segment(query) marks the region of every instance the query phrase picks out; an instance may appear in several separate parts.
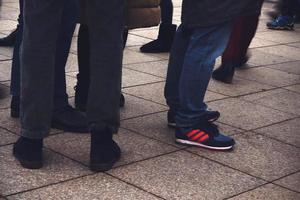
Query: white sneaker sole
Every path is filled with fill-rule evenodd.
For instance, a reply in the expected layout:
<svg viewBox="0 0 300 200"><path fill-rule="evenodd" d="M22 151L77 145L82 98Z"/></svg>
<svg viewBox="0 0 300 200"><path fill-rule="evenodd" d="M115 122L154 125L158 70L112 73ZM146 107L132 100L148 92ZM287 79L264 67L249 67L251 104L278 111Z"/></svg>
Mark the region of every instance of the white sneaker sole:
<svg viewBox="0 0 300 200"><path fill-rule="evenodd" d="M233 146L223 147L215 147L209 146L199 143L186 140L178 139L176 139L176 142L182 144L194 146L200 147L213 150L230 150L234 147Z"/></svg>

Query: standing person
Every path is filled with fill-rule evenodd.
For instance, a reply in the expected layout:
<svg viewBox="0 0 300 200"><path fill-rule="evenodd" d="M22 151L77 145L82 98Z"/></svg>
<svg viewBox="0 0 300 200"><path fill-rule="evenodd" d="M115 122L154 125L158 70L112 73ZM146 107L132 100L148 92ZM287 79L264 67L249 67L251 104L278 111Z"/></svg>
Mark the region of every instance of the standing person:
<svg viewBox="0 0 300 200"><path fill-rule="evenodd" d="M43 164L43 140L50 132L51 112L53 105L54 74L57 43L56 43L60 29L64 6L67 0L31 0L29 1L24 1L24 23L23 42L21 50L21 136L14 145L13 152L14 156L18 159L23 167L28 168L41 168ZM111 169L115 162L120 158L121 152L118 144L113 141L113 133L117 133L120 121L119 118L119 101L121 86L122 46L124 0L86 0L87 20L90 31L90 45L91 55L90 59L91 73L91 83L89 91L89 95L87 113L91 136L90 159L90 169L94 171L103 171Z"/></svg>
<svg viewBox="0 0 300 200"><path fill-rule="evenodd" d="M155 40L148 43L144 45L140 48L140 51L144 53L154 53L169 52L171 48L176 30L176 25L172 24L173 12L173 5L172 0L161 0L160 4L161 12L161 25L160 23L158 38Z"/></svg>
<svg viewBox="0 0 300 200"><path fill-rule="evenodd" d="M59 31L57 39L57 48L55 53L54 88L54 98L53 96L54 106L52 112L51 123L50 127L72 132L88 132L86 115L76 110L69 105L66 91L65 68L73 35L75 28L78 15L78 4L73 0L66 0L64 7ZM20 114L20 73L21 69L20 62L20 48L22 41L24 23L23 22L23 8L24 0L19 0L20 9L20 13L18 21L16 41L13 54L11 80L11 93L12 97L11 104L11 117L18 118Z"/></svg>
<svg viewBox="0 0 300 200"><path fill-rule="evenodd" d="M281 2L279 3L281 3L279 7L280 11L280 15L278 16L273 20L269 22L268 21L266 25L269 29L280 30L293 30L295 21L296 19L296 15L299 15L300 3L300 1L298 0L285 0Z"/></svg>
<svg viewBox="0 0 300 200"><path fill-rule="evenodd" d="M248 61L249 57L247 54L248 49L251 42L255 35L257 28L260 14L241 16L234 20L233 24L232 31L226 50L222 53L222 62L220 67L213 71L212 77L217 80L226 83L232 83L233 78L235 70L235 68L239 68L243 66ZM261 1L261 7L263 2Z"/></svg>
<svg viewBox="0 0 300 200"><path fill-rule="evenodd" d="M178 143L218 150L228 150L233 148L235 141L231 138L220 133L216 125L211 122L211 119L216 117L209 111L207 111L207 106L204 102L204 98L216 58L225 50L231 33L231 24L232 20L239 16L250 14L258 14L260 5L259 0L247 0L241 1L231 0L227 1L211 0L204 0L200 2L197 0L183 0L182 15L182 23L177 30L173 46L171 52L165 88L165 95L167 103L169 107L169 116L175 116L176 129L175 134L176 142Z"/></svg>

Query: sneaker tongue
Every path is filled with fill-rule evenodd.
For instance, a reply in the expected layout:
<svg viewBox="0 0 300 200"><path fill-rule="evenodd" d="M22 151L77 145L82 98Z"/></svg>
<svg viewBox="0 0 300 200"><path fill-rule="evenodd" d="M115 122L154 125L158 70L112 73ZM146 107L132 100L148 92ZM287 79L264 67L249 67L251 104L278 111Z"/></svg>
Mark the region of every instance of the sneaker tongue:
<svg viewBox="0 0 300 200"><path fill-rule="evenodd" d="M204 122L200 122L197 127L198 128L201 130L205 131L208 134L217 135L219 133L218 126L210 122L206 121Z"/></svg>

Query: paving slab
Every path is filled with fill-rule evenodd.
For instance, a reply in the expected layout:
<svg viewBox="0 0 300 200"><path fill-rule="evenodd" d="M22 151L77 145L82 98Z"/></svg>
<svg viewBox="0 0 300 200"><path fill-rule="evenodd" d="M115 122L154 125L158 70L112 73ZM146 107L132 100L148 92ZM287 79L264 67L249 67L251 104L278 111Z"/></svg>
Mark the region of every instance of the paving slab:
<svg viewBox="0 0 300 200"><path fill-rule="evenodd" d="M0 99L0 109L2 109L9 108L10 106L10 101L11 99L9 86L8 88L5 84L6 83L1 82L3 83L0 83L1 98Z"/></svg>
<svg viewBox="0 0 300 200"><path fill-rule="evenodd" d="M295 47L292 47L284 45L277 45L279 46L275 46L263 47L259 49L260 51L283 57L295 60L300 60L300 49ZM300 35L300 32L299 33Z"/></svg>
<svg viewBox="0 0 300 200"><path fill-rule="evenodd" d="M292 91L299 93L300 93L300 84L296 84L296 85L286 87L284 88L289 90Z"/></svg>
<svg viewBox="0 0 300 200"><path fill-rule="evenodd" d="M274 182L275 183L282 186L290 189L294 191L296 191L300 193L300 172L299 172L297 173L296 173L281 179Z"/></svg>
<svg viewBox="0 0 300 200"><path fill-rule="evenodd" d="M239 172L197 156L186 152L177 152L127 166L121 167L111 171L109 173L125 181L135 185L145 190L158 195L166 199L178 199L182 200L189 199L212 199L216 200L225 198L233 195L256 187L264 183L263 181Z"/></svg>
<svg viewBox="0 0 300 200"><path fill-rule="evenodd" d="M8 197L9 200L21 200L34 199L61 200L65 200L69 199L78 200L104 199L125 200L141 199L146 200L153 200L160 199L155 196L141 190L130 185L120 181L110 176L109 176L102 173L94 175L59 184L20 194L13 196Z"/></svg>
<svg viewBox="0 0 300 200"><path fill-rule="evenodd" d="M141 52L136 52L127 48L126 48L124 52L123 59L123 64L128 64L139 63L155 61L162 60L161 58L155 57L151 55L145 54L139 53Z"/></svg>
<svg viewBox="0 0 300 200"><path fill-rule="evenodd" d="M1 32L6 31L10 31L15 29L17 25L17 22L13 20L0 20L0 30Z"/></svg>
<svg viewBox="0 0 300 200"><path fill-rule="evenodd" d="M268 68L277 69L288 73L300 75L300 61L293 61L295 62L280 63L282 64L271 65L267 66Z"/></svg>
<svg viewBox="0 0 300 200"><path fill-rule="evenodd" d="M295 84L300 83L300 75L292 74L278 70L265 67L260 67L258 68L252 68L245 70L240 70L236 71L236 76L245 79L255 81L262 84L268 84L268 85L280 87L287 86Z"/></svg>
<svg viewBox="0 0 300 200"><path fill-rule="evenodd" d="M126 44L127 48L129 46L141 46L152 41L152 39L150 38L144 37L141 35L133 34L132 35L130 30L127 40Z"/></svg>
<svg viewBox="0 0 300 200"><path fill-rule="evenodd" d="M287 58L283 56L276 55L265 52L261 50L259 49L261 48L256 48L258 49L251 49L250 52L251 58L250 56L249 63L256 65L254 66L272 65L270 64L282 63L286 62L295 61L296 59Z"/></svg>
<svg viewBox="0 0 300 200"><path fill-rule="evenodd" d="M281 111L294 114L300 116L300 103L299 98L300 100L300 94L290 91L281 89L278 89L274 90L258 93L245 96L241 97L241 99L252 102L256 104L263 105L277 110L281 110Z"/></svg>
<svg viewBox="0 0 300 200"><path fill-rule="evenodd" d="M122 87L129 87L141 85L157 82L160 82L164 80L164 79L159 77L132 70L124 68L122 73Z"/></svg>
<svg viewBox="0 0 300 200"><path fill-rule="evenodd" d="M12 61L10 60L6 61L0 61L1 68L0 73L0 79L1 83L3 81L7 81L11 79L11 65Z"/></svg>
<svg viewBox="0 0 300 200"><path fill-rule="evenodd" d="M254 48L261 47L270 46L277 45L280 43L270 41L263 39L259 39L261 38L254 37L251 43L249 48Z"/></svg>
<svg viewBox="0 0 300 200"><path fill-rule="evenodd" d="M155 57L160 58L159 60L168 60L169 58L169 54L170 56L169 52L159 53L143 53L140 51L140 47L142 46L130 46L127 48L135 52L143 54L148 55Z"/></svg>
<svg viewBox="0 0 300 200"><path fill-rule="evenodd" d="M1 183L0 192L4 195L9 195L28 190L55 183L92 173L87 168L83 166L57 154L47 150L44 150L44 168L37 170L30 170L22 168L18 162L12 155L12 145L8 146L0 147L0 175Z"/></svg>
<svg viewBox="0 0 300 200"><path fill-rule="evenodd" d="M124 65L124 68L127 68L154 75L160 77L165 78L167 74L168 62L167 60L164 60L162 61L147 62L143 63L133 64Z"/></svg>
<svg viewBox="0 0 300 200"><path fill-rule="evenodd" d="M2 128L0 128L0 138L1 138L0 142L0 146L9 144L14 143L17 139L18 137L14 134Z"/></svg>
<svg viewBox="0 0 300 200"><path fill-rule="evenodd" d="M119 145L122 151L122 156L120 160L115 166L119 166L142 160L146 159L160 155L172 152L178 150L175 147L161 143L155 140L150 139L132 132L121 129L119 133L113 137ZM87 165L89 164L90 140L90 134L80 134L64 133L56 136L47 138L45 142L46 147L53 149L55 151L67 156L84 164Z"/></svg>
<svg viewBox="0 0 300 200"><path fill-rule="evenodd" d="M295 118L297 119L294 119L286 121L276 124L270 126L255 130L255 132L257 132L272 138L291 144L295 146L300 147L300 136L299 132L300 128L300 118Z"/></svg>
<svg viewBox="0 0 300 200"><path fill-rule="evenodd" d="M237 196L233 198L229 198L229 200L247 200L251 199L260 200L267 200L265 199L274 200L296 200L300 199L300 194L272 184L268 184L268 185L263 186L256 189Z"/></svg>
<svg viewBox="0 0 300 200"><path fill-rule="evenodd" d="M297 47L295 48L300 48L300 42L295 42L297 43L291 43L287 44L288 46Z"/></svg>
<svg viewBox="0 0 300 200"><path fill-rule="evenodd" d="M175 138L174 135L175 129L167 126L167 112L160 112L162 113L158 113L146 116L133 119L127 120L121 122L121 127L125 128L146 136L149 137L174 145ZM228 135L230 135L242 132L242 130L224 124L218 123L217 124L219 127L220 131L224 132ZM175 145L182 148L185 146L179 145Z"/></svg>
<svg viewBox="0 0 300 200"><path fill-rule="evenodd" d="M261 84L256 82L243 79L235 76L232 84L225 84L222 82L212 79L211 80L208 87L208 90L225 95L232 96L232 97L237 96L248 94L252 93L259 92L271 89L274 87L265 84Z"/></svg>
<svg viewBox="0 0 300 200"><path fill-rule="evenodd" d="M124 108L121 109L121 118L122 120L150 114L158 112L167 110L167 107L153 102L147 101L143 99L128 95L125 94L125 104Z"/></svg>
<svg viewBox="0 0 300 200"><path fill-rule="evenodd" d="M19 119L13 118L10 117L10 109L0 109L0 127L4 128L14 133L19 134L20 134L20 123ZM50 134L54 134L61 133L62 131L55 129L51 129Z"/></svg>
<svg viewBox="0 0 300 200"><path fill-rule="evenodd" d="M274 31L274 30L266 32L260 32L256 34L256 37L262 39L270 41L284 44L289 43L300 42L300 36L299 38L300 30L296 29L298 30L292 31Z"/></svg>
<svg viewBox="0 0 300 200"><path fill-rule="evenodd" d="M242 129L246 130L250 130L258 128L276 123L295 117L295 115L289 114L259 105L249 102L244 101L240 99L232 98L228 99L220 100L208 103L209 107L210 107L214 110L218 110L221 114L219 121L232 126Z"/></svg>
<svg viewBox="0 0 300 200"><path fill-rule="evenodd" d="M187 150L206 157L213 160L220 162L226 165L234 168L257 177L270 181L277 179L298 171L300 168L300 149L277 141L263 136L251 133L235 135L234 138L236 142L236 147L233 151L227 152L220 152L210 151L205 149L192 147Z"/></svg>

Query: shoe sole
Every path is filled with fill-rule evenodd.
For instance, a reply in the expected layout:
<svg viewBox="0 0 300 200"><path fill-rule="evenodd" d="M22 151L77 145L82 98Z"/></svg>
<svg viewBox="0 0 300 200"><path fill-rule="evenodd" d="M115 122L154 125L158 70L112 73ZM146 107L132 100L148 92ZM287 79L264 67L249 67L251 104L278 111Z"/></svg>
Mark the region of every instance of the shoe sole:
<svg viewBox="0 0 300 200"><path fill-rule="evenodd" d="M286 26L288 27L267 27L268 29L275 30L294 30L294 27L290 27Z"/></svg>
<svg viewBox="0 0 300 200"><path fill-rule="evenodd" d="M186 140L178 139L174 140L177 142L175 143L182 144L190 146L194 146L201 147L207 149L213 150L224 151L232 150L234 146L232 145L233 146L223 147L215 147L209 146L199 143Z"/></svg>
<svg viewBox="0 0 300 200"><path fill-rule="evenodd" d="M98 164L91 164L91 162L89 167L91 171L98 172L103 172L111 170L116 162L120 159L120 155L119 157L115 159L108 163Z"/></svg>
<svg viewBox="0 0 300 200"><path fill-rule="evenodd" d="M27 169L39 169L43 167L43 163L42 161L32 162L24 160L17 155L17 154L13 152L14 157L20 162L21 166Z"/></svg>

